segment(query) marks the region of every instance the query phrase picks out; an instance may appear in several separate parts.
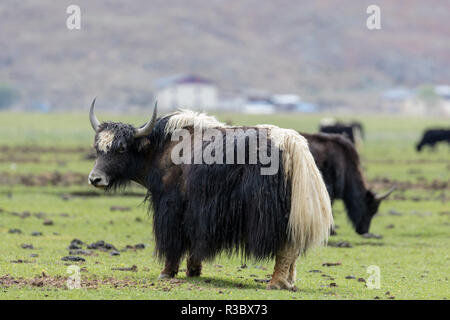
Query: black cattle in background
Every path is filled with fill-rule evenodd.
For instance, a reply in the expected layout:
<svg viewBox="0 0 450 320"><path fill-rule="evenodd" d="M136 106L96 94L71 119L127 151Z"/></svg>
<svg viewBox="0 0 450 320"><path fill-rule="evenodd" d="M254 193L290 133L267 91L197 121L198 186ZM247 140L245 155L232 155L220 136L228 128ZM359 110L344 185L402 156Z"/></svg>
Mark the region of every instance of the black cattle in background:
<svg viewBox="0 0 450 320"><path fill-rule="evenodd" d="M358 147L362 144L362 140L364 136L364 130L362 125L360 122L354 121L347 123L337 121L331 118L324 118L320 123L319 128L319 132L331 134L340 134L344 136L349 139L352 143Z"/></svg>
<svg viewBox="0 0 450 320"><path fill-rule="evenodd" d="M362 170L359 156L354 146L345 138L341 135L335 134L327 134L319 133L315 134L299 133L306 138L309 144L310 150L318 167L321 172L329 194L332 204L335 199L342 199L344 203L348 216L358 234L364 234L369 232L370 224L373 217L377 212L379 206L382 200L388 197L394 188L383 194L379 195L368 189Z"/></svg>
<svg viewBox="0 0 450 320"><path fill-rule="evenodd" d="M339 124L334 125L320 126L319 131L322 133L333 134L337 134L345 136L349 140L354 144L355 143L355 139L352 126Z"/></svg>
<svg viewBox="0 0 450 320"><path fill-rule="evenodd" d="M429 129L425 131L421 140L416 146L417 151L420 152L424 146L428 145L429 146L434 149L437 142L445 142L450 143L450 129Z"/></svg>

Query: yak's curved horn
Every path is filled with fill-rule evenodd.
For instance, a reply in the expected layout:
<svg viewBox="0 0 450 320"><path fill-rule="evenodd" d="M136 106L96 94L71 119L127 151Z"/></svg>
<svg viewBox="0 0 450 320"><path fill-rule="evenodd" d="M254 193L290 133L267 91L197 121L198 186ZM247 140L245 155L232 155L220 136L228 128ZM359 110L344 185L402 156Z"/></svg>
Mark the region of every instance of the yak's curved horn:
<svg viewBox="0 0 450 320"><path fill-rule="evenodd" d="M386 199L396 188L396 186L392 186L388 191L382 194L377 194L375 197L376 200L380 201Z"/></svg>
<svg viewBox="0 0 450 320"><path fill-rule="evenodd" d="M97 132L98 128L100 124L100 123L96 117L94 113L94 106L96 99L96 97L95 97L91 105L89 115L91 125L95 132Z"/></svg>
<svg viewBox="0 0 450 320"><path fill-rule="evenodd" d="M134 137L137 138L147 136L150 134L155 124L157 116L157 102L155 102L155 104L152 116L150 120L141 128L136 129L135 132Z"/></svg>

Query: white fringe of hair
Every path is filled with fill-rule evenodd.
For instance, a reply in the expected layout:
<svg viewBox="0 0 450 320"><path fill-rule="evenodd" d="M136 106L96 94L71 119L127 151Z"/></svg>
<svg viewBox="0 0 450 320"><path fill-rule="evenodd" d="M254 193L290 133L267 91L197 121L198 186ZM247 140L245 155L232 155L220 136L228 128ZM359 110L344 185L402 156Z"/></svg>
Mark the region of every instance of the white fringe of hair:
<svg viewBox="0 0 450 320"><path fill-rule="evenodd" d="M271 125L259 125L258 127L270 129L270 136L271 140L279 149L283 151L283 166L286 178L290 180L291 186L291 209L288 224L288 235L291 241L301 254L309 248L326 244L331 229L333 225L333 219L330 199L324 182L321 174L315 163L314 159L309 149L307 140L294 130L288 129L284 129Z"/></svg>
<svg viewBox="0 0 450 320"><path fill-rule="evenodd" d="M196 129L200 129L216 127L224 127L225 124L217 120L214 116L210 116L204 113L199 113L194 111L183 109L179 109L181 110L168 115L165 117L170 117L165 127L165 134L167 135L174 132L176 129L180 129L188 126L192 126Z"/></svg>
<svg viewBox="0 0 450 320"><path fill-rule="evenodd" d="M358 127L353 127L353 133L355 144L356 149L358 149L362 148L363 144L363 141L361 132Z"/></svg>

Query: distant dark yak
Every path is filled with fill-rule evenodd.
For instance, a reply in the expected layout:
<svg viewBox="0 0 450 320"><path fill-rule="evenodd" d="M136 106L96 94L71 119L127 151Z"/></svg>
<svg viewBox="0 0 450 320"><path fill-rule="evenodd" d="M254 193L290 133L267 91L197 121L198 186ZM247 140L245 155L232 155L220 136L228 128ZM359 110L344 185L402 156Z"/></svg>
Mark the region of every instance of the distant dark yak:
<svg viewBox="0 0 450 320"><path fill-rule="evenodd" d="M348 216L358 234L364 234L369 232L370 224L373 217L377 212L379 206L382 200L388 197L394 188L383 194L377 195L367 187L360 164L359 156L354 146L346 139L340 135L334 134L311 134L301 133L307 140L315 161L323 176L331 201L332 202L336 199L342 199L344 203Z"/></svg>
<svg viewBox="0 0 450 320"><path fill-rule="evenodd" d="M417 151L420 152L424 146L428 145L432 148L434 149L436 144L437 143L441 142L445 142L450 143L450 129L430 129L425 131L421 140L416 146Z"/></svg>
<svg viewBox="0 0 450 320"><path fill-rule="evenodd" d="M337 121L332 118L324 118L320 123L319 128L319 132L333 134L339 134L343 135L351 141L355 145L359 148L362 144L362 141L364 137L364 131L363 126L360 122L354 121L347 123Z"/></svg>
<svg viewBox="0 0 450 320"><path fill-rule="evenodd" d="M90 112L90 122L96 133L94 145L98 156L89 177L91 185L109 190L124 186L130 181L134 181L147 188L153 211L153 224L157 256L166 260L160 278L173 277L177 274L181 258L187 257L187 276L199 276L201 272L201 261L214 258L221 250L231 254L241 254L242 258L267 259L275 258L274 272L268 285L269 289L295 289L296 258L311 247L321 245L326 241L333 223L330 199L325 185L308 147L307 140L295 131L271 126L258 126L251 128L255 132L268 131L267 142L271 150L280 156L276 174L263 176L260 171L265 166L259 157L257 164L204 164L174 163L172 153L178 142L172 139L181 128L187 129L189 142L194 139L194 132L205 132L211 128L215 128L225 135L229 134L226 129L238 130L238 134L230 141L244 137L246 151L255 147L245 135L248 128L227 126L219 122L215 118L189 111L180 111L157 119L155 107L151 121L138 128L126 124L114 122L100 123L94 115L94 99ZM231 149L233 158L239 151L236 145ZM203 148L213 143L204 140Z"/></svg>

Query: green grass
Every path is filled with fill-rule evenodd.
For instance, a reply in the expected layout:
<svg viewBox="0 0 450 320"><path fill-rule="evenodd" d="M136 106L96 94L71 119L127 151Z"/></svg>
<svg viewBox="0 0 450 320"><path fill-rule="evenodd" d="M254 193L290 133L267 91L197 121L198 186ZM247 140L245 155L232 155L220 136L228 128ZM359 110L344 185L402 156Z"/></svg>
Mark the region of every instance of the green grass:
<svg viewBox="0 0 450 320"><path fill-rule="evenodd" d="M360 117L366 128L366 137L362 151L363 164L369 183L376 178L386 178L401 183L410 182L415 188L397 192L382 204L372 223L371 232L383 235L383 239L368 239L358 236L351 228L340 201L335 202L334 209L338 235L330 238L330 246L312 251L298 260L298 292L267 291L263 283L255 282L255 279L265 279L272 272L273 262L242 261L240 257L221 256L212 262L205 263L201 278L189 279L181 271L178 277L181 281L156 281L162 265L154 256L151 217L147 215L147 205L142 203L143 196L102 195L95 197L61 197L72 192L97 192L85 184L28 186L16 181L11 185L2 182L5 176L44 175L55 172L66 174L72 172L87 175L94 161L82 158L92 145L93 134L86 115L0 113L0 147L9 146L0 155L0 299L345 299L386 299L393 296L397 299L444 299L449 297L450 194L448 189L433 190L427 187L434 182L450 183L450 152L448 146L442 145L434 152L416 153L414 147L423 129L430 126L445 126L445 119L374 116ZM121 251L119 257L100 251L91 256L85 256L86 262L73 263L83 268L82 285L94 280L102 281L96 288L70 289L51 285L1 285L1 277L7 275L24 282L40 276L43 272L49 277L68 276L66 263L60 259L68 254L67 246L74 237L89 243L101 240L114 244L120 251L127 245L145 243L146 249ZM259 116L219 114L221 120L231 120L237 124L270 123L307 132L315 132L319 119L327 115L294 115ZM381 288L370 290L358 278L368 279L367 266L379 265L381 273ZM72 148L66 151L24 152L22 146ZM146 117L130 116L122 117L114 116L108 118L138 124L144 122ZM332 245L343 241L350 242L352 248L339 248ZM137 265L137 272L110 270ZM130 207L129 211L110 211L111 206ZM342 262L339 266L323 267L323 262ZM133 185L131 192L144 193L142 188ZM23 233L13 234L7 231L17 227ZM23 249L20 244L32 244L35 249ZM31 212L29 218L17 215L25 211ZM42 236L30 236L33 231L43 232ZM53 220L53 225L43 225L45 219ZM402 215L391 215L390 210L397 210ZM11 263L20 259L30 263ZM345 279L352 274L357 279ZM248 268L240 268L245 262Z"/></svg>

